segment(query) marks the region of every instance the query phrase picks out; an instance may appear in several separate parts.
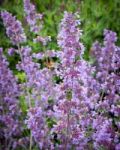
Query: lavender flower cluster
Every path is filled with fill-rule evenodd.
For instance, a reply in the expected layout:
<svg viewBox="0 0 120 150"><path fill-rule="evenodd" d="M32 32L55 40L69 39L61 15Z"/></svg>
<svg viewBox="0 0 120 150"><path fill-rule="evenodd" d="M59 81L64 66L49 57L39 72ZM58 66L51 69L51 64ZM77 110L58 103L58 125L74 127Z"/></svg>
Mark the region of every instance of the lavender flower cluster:
<svg viewBox="0 0 120 150"><path fill-rule="evenodd" d="M41 30L43 26L43 20L42 22L43 15L39 13L36 12L35 4L34 6L31 2L30 4L30 0L24 0L24 5L25 17L28 24L30 28L30 31L35 33L37 35L35 39L32 40L36 43L38 42L39 43L43 43L41 44L46 45L49 40L50 42L51 38L49 36L45 37L39 35Z"/></svg>
<svg viewBox="0 0 120 150"><path fill-rule="evenodd" d="M13 75L12 71L8 68L8 64L9 65L4 55L3 56L3 51L1 47L0 49L0 149L6 149L15 148L16 142L17 144L17 138L15 137L19 137L21 134L21 130L19 118L20 118L20 110L18 106L19 103L18 98L20 92L18 87L17 82L14 76Z"/></svg>
<svg viewBox="0 0 120 150"><path fill-rule="evenodd" d="M9 12L5 11L3 11L2 13L1 11L1 16L3 20L4 25L6 28L6 33L9 38L10 38L11 42L15 45L17 45L26 41L26 37L23 29L21 25L21 22L17 20L16 19L16 18L12 16Z"/></svg>
<svg viewBox="0 0 120 150"><path fill-rule="evenodd" d="M103 45L97 42L93 44L93 51L92 53L96 60L94 64L96 67L96 80L99 84L100 90L100 97L97 102L95 106L95 113L96 111L95 117L96 117L93 123L94 125L95 132L93 136L96 140L94 144L96 148L99 148L101 144L102 145L107 149L112 149L119 150L120 148L120 121L120 75L119 71L120 67L120 59L119 61L120 55L120 47L116 46L115 43L117 39L116 33L108 30L104 30L104 40ZM100 122L102 123L98 123L98 122ZM99 121L98 120L99 117Z"/></svg>
<svg viewBox="0 0 120 150"><path fill-rule="evenodd" d="M40 32L41 28L42 28L42 24L39 22L42 21L42 14L37 13L35 7L36 6L32 4L31 5L30 0L24 0L24 8L26 16L26 18L27 22L30 27L30 30L36 33Z"/></svg>
<svg viewBox="0 0 120 150"><path fill-rule="evenodd" d="M26 41L26 36L20 22L7 11L2 11L1 15L4 24L6 28L6 32L13 44L18 48L13 50L20 55L20 60L17 65L18 72L23 72L25 79L23 83L17 83L17 82L12 72L8 67L8 63L3 55L2 48L0 50L0 127L0 144L2 145L2 149L13 149L17 148L17 145L23 144L20 139L23 132L21 129L24 126L31 132L24 137L29 142L29 149L31 150L35 148L50 150L58 149L59 150L120 150L120 59L120 47L116 46L117 37L116 33L109 30L104 30L104 43L95 42L92 47L91 57L95 61L91 64L83 59L84 49L84 45L79 41L82 35L82 31L79 28L80 23L77 12L76 14L65 12L59 27L59 31L57 39L60 50L59 51L47 50L45 52L33 53L32 48L27 45L25 46L21 46L19 45ZM33 41L38 42L42 42L45 46L48 39L39 35L39 33L42 29L39 21L42 19L42 15L37 13L34 5L30 3L30 0L24 0L24 6L27 22L30 26L30 30L38 36ZM25 121L19 118L20 110L18 102L21 95L26 102L28 107ZM28 149L28 145L24 143L24 148ZM46 65L39 64L39 59ZM55 57L57 61L52 62L52 68L51 63ZM22 126L20 126L20 122L23 122ZM16 142L16 137L19 142ZM8 147L5 146L6 143Z"/></svg>

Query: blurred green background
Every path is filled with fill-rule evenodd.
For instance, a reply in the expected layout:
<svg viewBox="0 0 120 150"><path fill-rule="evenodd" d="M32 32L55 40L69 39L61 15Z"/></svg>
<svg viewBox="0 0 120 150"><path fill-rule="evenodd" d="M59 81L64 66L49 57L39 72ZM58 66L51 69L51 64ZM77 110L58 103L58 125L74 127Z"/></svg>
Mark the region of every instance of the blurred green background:
<svg viewBox="0 0 120 150"><path fill-rule="evenodd" d="M82 41L84 44L86 48L85 58L88 59L89 55L89 51L92 44L95 40L97 40L102 41L103 37L103 30L106 28L114 31L117 32L118 37L120 37L120 0L31 0L32 3L36 5L37 11L44 14L44 26L43 33L41 34L51 36L52 40L52 42L48 45L47 49L57 49L57 43L56 38L58 31L58 27L61 19L62 19L64 11L77 12L80 14L81 22L81 28L83 31ZM29 31L26 28L25 20L23 19L24 14L23 7L23 0L0 0L0 10L7 10L17 17L17 19L21 20L26 30L25 31L28 37L30 37ZM5 30L3 26L2 20L0 18L0 47L7 48L12 46L10 42L5 33ZM38 45L34 45L29 42L31 41L28 41L34 49L38 49L37 48ZM118 38L118 42L120 45L120 38Z"/></svg>

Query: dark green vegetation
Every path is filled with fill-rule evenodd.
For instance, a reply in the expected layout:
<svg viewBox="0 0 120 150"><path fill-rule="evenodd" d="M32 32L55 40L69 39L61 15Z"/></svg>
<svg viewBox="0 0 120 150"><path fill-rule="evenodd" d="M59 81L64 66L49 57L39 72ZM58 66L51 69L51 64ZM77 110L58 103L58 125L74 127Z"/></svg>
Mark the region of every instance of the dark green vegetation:
<svg viewBox="0 0 120 150"><path fill-rule="evenodd" d="M37 8L38 12L40 12L44 14L44 26L43 35L47 35L52 37L52 42L48 44L48 49L58 49L57 44L56 38L58 31L58 24L60 23L60 19L62 18L64 10L65 11L78 12L79 15L80 13L81 23L81 28L84 32L82 38L83 42L86 46L86 52L85 57L88 58L89 54L90 53L88 53L92 44L96 39L100 40L102 39L103 31L106 28L115 31L118 35L119 38L120 36L120 25L119 21L120 15L120 0L43 0L31 0L31 2L35 4ZM27 28L26 22L23 18L24 14L23 9L23 1L21 0L0 0L0 10L4 9L10 12L16 16L17 16L17 19L21 20L25 29L26 34L30 37L31 36ZM4 48L8 48L8 47L12 46L9 40L6 36L5 34L5 30L2 23L2 21L0 18L0 46ZM41 50L40 45L33 45L33 42L29 40L28 43L32 46L34 50ZM120 43L120 39L118 39L118 43Z"/></svg>

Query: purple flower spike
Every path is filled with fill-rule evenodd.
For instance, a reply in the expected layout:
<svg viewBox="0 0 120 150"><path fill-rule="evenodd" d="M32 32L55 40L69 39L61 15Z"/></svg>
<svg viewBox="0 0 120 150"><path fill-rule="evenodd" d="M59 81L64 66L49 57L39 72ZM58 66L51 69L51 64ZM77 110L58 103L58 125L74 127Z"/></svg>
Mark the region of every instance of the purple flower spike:
<svg viewBox="0 0 120 150"><path fill-rule="evenodd" d="M3 20L4 25L6 28L6 33L9 38L10 38L11 42L15 45L19 45L21 43L26 42L26 37L20 21L16 20L16 19L15 17L11 15L12 14L6 11L2 11L1 14L1 16Z"/></svg>

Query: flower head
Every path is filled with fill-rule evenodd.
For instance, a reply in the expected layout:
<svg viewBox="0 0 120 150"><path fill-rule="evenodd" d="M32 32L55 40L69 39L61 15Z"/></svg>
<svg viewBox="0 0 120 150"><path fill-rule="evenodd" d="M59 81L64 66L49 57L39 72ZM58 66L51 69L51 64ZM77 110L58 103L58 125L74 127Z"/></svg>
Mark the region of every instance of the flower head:
<svg viewBox="0 0 120 150"><path fill-rule="evenodd" d="M13 16L12 15L12 14L6 11L2 11L1 13L1 17L2 17L4 25L6 29L6 33L9 38L10 38L11 42L15 45L19 45L19 44L24 42L26 41L26 37L24 31L24 29L23 29L20 21L16 20L17 19Z"/></svg>

